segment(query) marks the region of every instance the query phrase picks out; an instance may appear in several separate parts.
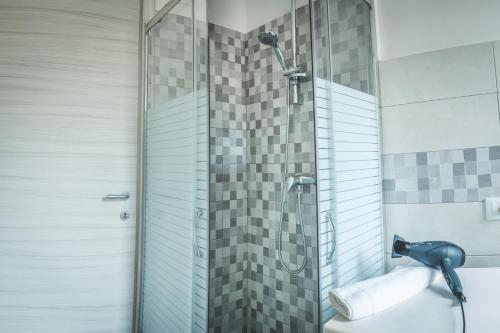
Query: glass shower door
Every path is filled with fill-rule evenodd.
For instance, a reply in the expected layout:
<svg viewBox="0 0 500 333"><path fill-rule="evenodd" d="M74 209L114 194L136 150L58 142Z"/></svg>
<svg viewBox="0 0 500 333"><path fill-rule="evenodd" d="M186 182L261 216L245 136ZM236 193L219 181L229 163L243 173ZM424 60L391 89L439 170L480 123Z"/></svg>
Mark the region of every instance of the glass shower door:
<svg viewBox="0 0 500 333"><path fill-rule="evenodd" d="M142 244L141 304L139 321L140 333L175 332L205 332L207 325L208 289L208 117L206 73L206 26L204 1L174 0L165 6L146 28L146 83L144 120L144 154Z"/></svg>
<svg viewBox="0 0 500 333"><path fill-rule="evenodd" d="M384 270L384 248L380 136L378 102L375 76L373 72L374 50L372 43L371 0L313 0L314 27L315 111L318 176L318 204L320 251L320 316L322 324L336 314L328 299L329 290L382 274Z"/></svg>

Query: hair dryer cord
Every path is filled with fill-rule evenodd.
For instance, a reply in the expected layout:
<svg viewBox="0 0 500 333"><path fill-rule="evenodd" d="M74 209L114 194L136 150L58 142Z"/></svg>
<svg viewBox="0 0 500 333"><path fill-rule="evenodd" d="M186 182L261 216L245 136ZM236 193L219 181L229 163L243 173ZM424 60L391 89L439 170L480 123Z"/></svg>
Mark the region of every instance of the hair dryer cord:
<svg viewBox="0 0 500 333"><path fill-rule="evenodd" d="M467 332L466 331L466 322L463 303L462 301L458 302L460 303L462 315L463 323L463 333Z"/></svg>

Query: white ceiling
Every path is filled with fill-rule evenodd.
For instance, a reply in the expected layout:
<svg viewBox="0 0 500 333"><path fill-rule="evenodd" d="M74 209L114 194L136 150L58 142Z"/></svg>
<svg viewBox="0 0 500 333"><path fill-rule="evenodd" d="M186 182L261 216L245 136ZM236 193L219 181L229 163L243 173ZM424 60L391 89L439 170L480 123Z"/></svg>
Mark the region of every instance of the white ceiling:
<svg viewBox="0 0 500 333"><path fill-rule="evenodd" d="M291 7L290 0L207 0L208 21L215 24L219 25L241 32L245 33L254 29L268 22L289 12ZM308 3L308 0L296 0L296 8L300 7Z"/></svg>

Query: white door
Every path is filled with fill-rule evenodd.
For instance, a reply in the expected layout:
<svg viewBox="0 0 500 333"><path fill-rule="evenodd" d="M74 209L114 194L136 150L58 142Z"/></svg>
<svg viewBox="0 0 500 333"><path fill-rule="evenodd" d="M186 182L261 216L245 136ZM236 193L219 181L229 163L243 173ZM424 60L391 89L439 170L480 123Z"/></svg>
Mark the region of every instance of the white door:
<svg viewBox="0 0 500 333"><path fill-rule="evenodd" d="M131 332L134 276L136 152L138 94L139 0L0 0L0 332L8 333L35 332ZM132 196L127 200L102 200L106 194L126 192ZM127 211L131 217L124 222L120 219L120 211Z"/></svg>

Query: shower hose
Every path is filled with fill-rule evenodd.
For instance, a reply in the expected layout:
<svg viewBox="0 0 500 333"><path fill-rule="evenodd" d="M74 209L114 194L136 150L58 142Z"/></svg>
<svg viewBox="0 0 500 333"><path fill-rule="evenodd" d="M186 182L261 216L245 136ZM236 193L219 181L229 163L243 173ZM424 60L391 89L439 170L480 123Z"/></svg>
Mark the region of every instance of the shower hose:
<svg viewBox="0 0 500 333"><path fill-rule="evenodd" d="M284 263L282 252L283 248L283 244L282 240L283 236L284 208L285 208L286 182L288 175L288 158L289 136L290 110L290 82L288 78L287 83L287 88L286 99L287 103L286 132L285 154L283 171L282 175L281 198L280 220L279 225L279 247L278 251L279 255L279 259L285 271L292 274L298 274L305 268L307 261L307 248L305 238L305 233L302 208L302 185L296 185L296 186L298 217L300 225L303 248L303 255L304 257L301 265L295 269L292 269Z"/></svg>

